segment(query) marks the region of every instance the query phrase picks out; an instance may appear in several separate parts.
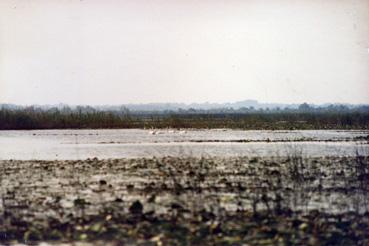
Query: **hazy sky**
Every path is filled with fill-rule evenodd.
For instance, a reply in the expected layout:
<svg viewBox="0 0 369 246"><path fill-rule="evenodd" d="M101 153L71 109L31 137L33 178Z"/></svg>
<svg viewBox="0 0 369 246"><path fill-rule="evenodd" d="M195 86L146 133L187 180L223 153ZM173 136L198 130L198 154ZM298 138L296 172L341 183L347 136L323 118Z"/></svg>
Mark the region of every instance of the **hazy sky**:
<svg viewBox="0 0 369 246"><path fill-rule="evenodd" d="M0 0L0 102L26 104L66 103L73 104L107 104L165 102L221 102L254 99L264 102L298 103L302 102L319 103L332 102L369 103L369 0L238 0L183 0L151 1L135 0L128 1L86 0L79 1L70 0L20 1Z"/></svg>

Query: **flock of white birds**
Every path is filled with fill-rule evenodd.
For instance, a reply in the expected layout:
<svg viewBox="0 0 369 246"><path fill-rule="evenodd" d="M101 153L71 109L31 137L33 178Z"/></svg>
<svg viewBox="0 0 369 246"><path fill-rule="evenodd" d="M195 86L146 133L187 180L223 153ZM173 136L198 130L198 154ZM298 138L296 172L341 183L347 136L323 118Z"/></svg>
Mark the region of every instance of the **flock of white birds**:
<svg viewBox="0 0 369 246"><path fill-rule="evenodd" d="M188 132L185 130L153 130L149 131L149 134L152 135L156 135L168 133L171 134L185 134Z"/></svg>

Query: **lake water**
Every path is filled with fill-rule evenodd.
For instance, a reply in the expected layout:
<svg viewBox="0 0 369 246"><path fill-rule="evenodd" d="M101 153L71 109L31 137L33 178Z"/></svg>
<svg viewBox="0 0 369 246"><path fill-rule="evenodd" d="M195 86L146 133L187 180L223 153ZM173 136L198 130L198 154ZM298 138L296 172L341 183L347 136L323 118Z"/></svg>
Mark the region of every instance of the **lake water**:
<svg viewBox="0 0 369 246"><path fill-rule="evenodd" d="M25 160L34 159L44 160L65 159L83 159L95 157L100 158L130 158L160 156L254 156L288 156L292 155L315 156L355 156L357 153L367 155L369 154L369 141L364 139L369 135L369 130L347 131L330 130L282 131L252 131L219 129L209 130L149 130L135 129L113 130L43 130L21 131L0 131L0 160L13 159Z"/></svg>

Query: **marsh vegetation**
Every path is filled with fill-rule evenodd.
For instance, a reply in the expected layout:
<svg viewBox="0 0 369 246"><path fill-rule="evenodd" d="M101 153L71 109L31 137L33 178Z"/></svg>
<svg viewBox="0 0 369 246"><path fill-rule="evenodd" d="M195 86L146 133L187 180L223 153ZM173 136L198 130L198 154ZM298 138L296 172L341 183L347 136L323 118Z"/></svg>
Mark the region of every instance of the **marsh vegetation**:
<svg viewBox="0 0 369 246"><path fill-rule="evenodd" d="M203 157L203 158L177 157L126 159L112 159L100 160L96 158L76 161L1 161L1 172L0 241L5 242L19 241L26 242L51 241L68 242L78 240L87 241L104 240L111 243L180 244L219 244L240 245L244 243L253 244L302 244L367 245L369 237L369 165L369 156L316 158L304 158L294 149L290 156L281 158L236 157L230 158Z"/></svg>
<svg viewBox="0 0 369 246"><path fill-rule="evenodd" d="M0 135L1 150L0 173L0 244L23 243L27 244L50 243L71 243L80 242L104 245L138 244L147 245L259 245L263 244L298 245L367 245L369 241L369 163L368 130L252 131L224 129L199 130L195 129L127 129L85 130L58 130L2 131Z"/></svg>
<svg viewBox="0 0 369 246"><path fill-rule="evenodd" d="M180 109L173 111L166 110L162 111L131 111L124 107L113 109L98 109L88 106L79 106L72 108L68 107L58 108L21 107L11 108L2 106L0 109L0 130L25 129L96 129L111 128L115 129L120 128L188 128L207 129L212 128L253 129L291 130L296 129L369 129L369 110L368 106L359 106L351 108L344 106L331 106L316 108L303 104L299 108L293 109L289 108L281 109L263 109L245 108L235 109L229 108L209 110L193 109L184 110Z"/></svg>

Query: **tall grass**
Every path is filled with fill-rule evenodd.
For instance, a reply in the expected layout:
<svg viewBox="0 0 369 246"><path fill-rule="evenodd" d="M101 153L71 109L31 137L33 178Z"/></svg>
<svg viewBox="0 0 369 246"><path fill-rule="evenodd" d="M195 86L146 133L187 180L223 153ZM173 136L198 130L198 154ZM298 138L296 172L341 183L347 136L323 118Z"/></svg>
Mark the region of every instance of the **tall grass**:
<svg viewBox="0 0 369 246"><path fill-rule="evenodd" d="M58 109L57 108L46 110L31 107L31 108L10 109L4 108L0 108L0 130L21 129L58 129L75 128L79 129L84 128L192 128L228 128L251 129L286 129L290 130L297 129L369 129L369 111L323 111L325 110L309 112L296 110L266 111L261 110L257 111L217 113L202 112L192 113L185 112L185 113L174 112L168 113L158 112L144 113L124 111L108 111L96 110L92 108L78 108L74 110Z"/></svg>

